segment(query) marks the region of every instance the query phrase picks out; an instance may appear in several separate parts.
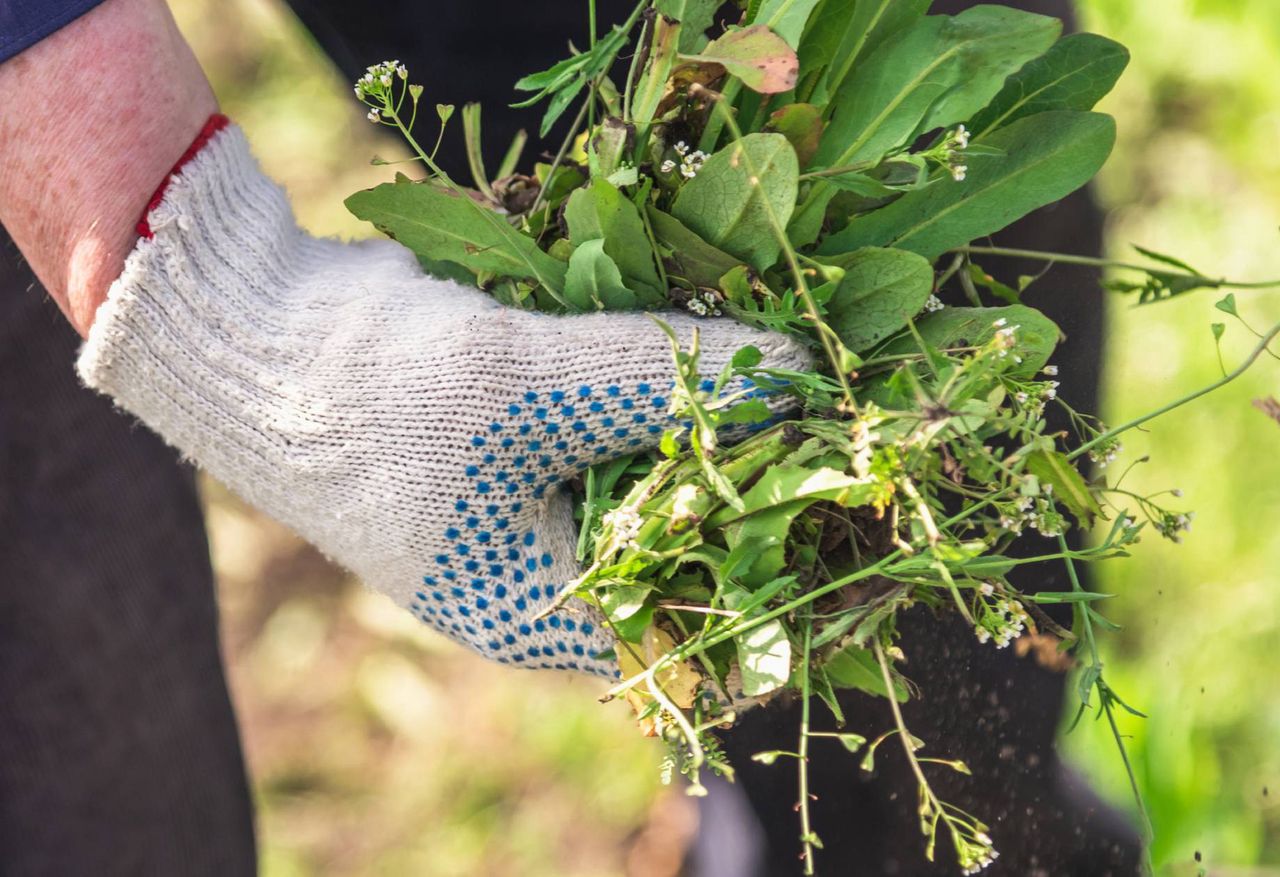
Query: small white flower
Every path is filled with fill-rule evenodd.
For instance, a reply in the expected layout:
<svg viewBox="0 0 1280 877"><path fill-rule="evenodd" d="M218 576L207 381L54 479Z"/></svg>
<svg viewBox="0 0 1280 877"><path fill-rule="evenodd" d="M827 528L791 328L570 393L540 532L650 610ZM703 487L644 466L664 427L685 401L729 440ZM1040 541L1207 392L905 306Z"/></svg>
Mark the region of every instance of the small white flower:
<svg viewBox="0 0 1280 877"><path fill-rule="evenodd" d="M1183 491L1180 489L1174 489L1170 492L1175 498L1179 498L1183 497Z"/></svg>
<svg viewBox="0 0 1280 877"><path fill-rule="evenodd" d="M379 78L383 86L388 87L392 85L392 76L388 74L384 74Z"/></svg>
<svg viewBox="0 0 1280 877"><path fill-rule="evenodd" d="M381 119L380 111L375 108L369 111L367 117L370 122L379 123Z"/></svg>
<svg viewBox="0 0 1280 877"><path fill-rule="evenodd" d="M1043 374L1053 377L1059 375L1059 370L1057 365L1046 365L1043 370Z"/></svg>
<svg viewBox="0 0 1280 877"><path fill-rule="evenodd" d="M675 170L676 166L675 160L670 159L666 159L660 167L661 173L668 174Z"/></svg>
<svg viewBox="0 0 1280 877"><path fill-rule="evenodd" d="M689 147L683 140L676 143L674 147L675 151L682 156L687 154L689 150Z"/></svg>
<svg viewBox="0 0 1280 877"><path fill-rule="evenodd" d="M962 123L957 129L953 136L953 140L957 148L962 150L968 147L970 139L970 133Z"/></svg>
<svg viewBox="0 0 1280 877"><path fill-rule="evenodd" d="M994 593L994 587L992 583L988 582L983 582L979 589L980 593L984 596L991 597Z"/></svg>
<svg viewBox="0 0 1280 877"><path fill-rule="evenodd" d="M923 308L925 313L932 313L944 309L945 305L937 295L930 295L926 301Z"/></svg>
<svg viewBox="0 0 1280 877"><path fill-rule="evenodd" d="M1007 319L1002 317L994 321L992 325L997 328L1003 327L1007 325Z"/></svg>
<svg viewBox="0 0 1280 877"><path fill-rule="evenodd" d="M968 166L964 165L955 165L950 168L951 175L956 182L963 182L967 177Z"/></svg>

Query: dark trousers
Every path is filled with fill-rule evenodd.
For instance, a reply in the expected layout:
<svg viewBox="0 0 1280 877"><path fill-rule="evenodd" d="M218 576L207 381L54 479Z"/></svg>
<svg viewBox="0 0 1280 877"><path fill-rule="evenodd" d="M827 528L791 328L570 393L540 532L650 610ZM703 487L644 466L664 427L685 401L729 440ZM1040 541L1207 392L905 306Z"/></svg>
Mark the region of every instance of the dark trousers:
<svg viewBox="0 0 1280 877"><path fill-rule="evenodd" d="M73 369L78 339L0 230L0 877L151 877L239 877L256 871L252 815L236 727L221 667L212 574L192 472L152 434L112 408L110 401L80 386Z"/></svg>

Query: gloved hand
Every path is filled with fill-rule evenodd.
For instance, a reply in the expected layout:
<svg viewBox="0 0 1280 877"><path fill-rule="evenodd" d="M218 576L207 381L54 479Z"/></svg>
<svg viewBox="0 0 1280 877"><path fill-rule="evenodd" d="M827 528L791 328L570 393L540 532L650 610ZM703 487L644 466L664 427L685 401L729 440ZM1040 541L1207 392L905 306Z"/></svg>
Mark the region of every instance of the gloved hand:
<svg viewBox="0 0 1280 877"><path fill-rule="evenodd" d="M430 625L488 657L507 663L614 673L613 665L592 658L612 643L585 604L535 620L565 583L577 576L575 522L561 484L590 465L655 445L672 420L667 413L673 366L669 338L643 313L557 317L504 308L477 290L424 276L411 252L388 240L349 244L315 238L299 230L283 192L259 171L239 128L219 130L172 178L140 228L153 235L140 241L98 313L78 364L81 375L250 502L287 525ZM775 367L804 367L810 357L795 343L730 322L665 315L685 341L700 326L706 374L715 374L741 346L755 344Z"/></svg>

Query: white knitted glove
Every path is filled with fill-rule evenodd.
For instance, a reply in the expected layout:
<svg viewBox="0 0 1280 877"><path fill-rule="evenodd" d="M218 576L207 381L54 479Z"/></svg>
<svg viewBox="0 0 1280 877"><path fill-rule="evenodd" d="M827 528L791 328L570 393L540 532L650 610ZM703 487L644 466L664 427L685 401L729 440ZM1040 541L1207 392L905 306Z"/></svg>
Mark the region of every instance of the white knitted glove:
<svg viewBox="0 0 1280 877"><path fill-rule="evenodd" d="M85 383L110 395L215 476L438 630L501 662L612 673L614 666L591 657L611 644L584 604L537 620L562 585L578 575L571 504L558 486L589 465L656 444L665 428L673 365L668 338L643 314L554 317L503 308L477 290L423 276L411 252L388 240L351 244L314 238L298 229L284 193L260 173L237 127L219 132L175 177L148 219L155 237L140 241L99 312L78 364ZM756 344L776 367L804 367L809 356L794 343L731 323L671 314L666 318L687 341L694 325L701 327L706 372L713 375L743 345Z"/></svg>

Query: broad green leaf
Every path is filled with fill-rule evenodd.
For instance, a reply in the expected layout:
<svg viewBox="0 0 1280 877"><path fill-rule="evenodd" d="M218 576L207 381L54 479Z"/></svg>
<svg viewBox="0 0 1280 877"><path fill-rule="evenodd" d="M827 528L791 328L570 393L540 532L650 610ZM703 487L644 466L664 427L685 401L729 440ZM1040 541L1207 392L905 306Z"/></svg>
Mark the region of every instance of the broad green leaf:
<svg viewBox="0 0 1280 877"><path fill-rule="evenodd" d="M706 32L714 22L716 12L722 4L720 0L657 0L655 7L658 12L681 22L679 51L684 54L692 54L701 50L708 42Z"/></svg>
<svg viewBox="0 0 1280 877"><path fill-rule="evenodd" d="M744 506L743 510L723 509L705 522L708 528L718 527L760 511L805 499L810 503L820 500L832 501L844 505L856 506L860 504L864 495L869 492L868 485L860 479L830 467L812 467L783 462L770 467L742 496Z"/></svg>
<svg viewBox="0 0 1280 877"><path fill-rule="evenodd" d="M568 226L570 239L579 246L589 240L604 239L604 250L617 265L626 284L636 295L638 304L644 308L662 302L661 283L655 266L653 249L649 242L642 219L635 205L607 180L596 179L588 186L577 190L570 196L565 209L565 220Z"/></svg>
<svg viewBox="0 0 1280 877"><path fill-rule="evenodd" d="M1079 520L1088 523L1103 511L1081 475L1062 453L1040 450L1031 453L1027 458L1026 469L1044 485L1052 485L1054 498L1066 505Z"/></svg>
<svg viewBox="0 0 1280 877"><path fill-rule="evenodd" d="M920 313L933 290L934 275L930 263L919 255L903 250L868 248L830 260L845 270L845 276L827 306L828 321L846 347L856 352L863 352L905 327L909 319Z"/></svg>
<svg viewBox="0 0 1280 877"><path fill-rule="evenodd" d="M764 0L753 22L768 27L792 47L798 47L807 22L819 0Z"/></svg>
<svg viewBox="0 0 1280 877"><path fill-rule="evenodd" d="M764 95L789 91L795 87L799 66L795 51L777 34L762 24L733 30L708 44L697 56L685 56L690 60L719 64L749 88Z"/></svg>
<svg viewBox="0 0 1280 877"><path fill-rule="evenodd" d="M790 677L791 645L785 629L778 620L765 623L735 639L742 678L743 694L752 697L764 695L785 685Z"/></svg>
<svg viewBox="0 0 1280 877"><path fill-rule="evenodd" d="M597 310L624 310L636 307L637 303L636 297L625 285L618 267L604 250L605 241L600 238L584 242L577 247L570 258L565 280L564 297L572 307L581 312L593 312Z"/></svg>
<svg viewBox="0 0 1280 877"><path fill-rule="evenodd" d="M923 17L933 0L826 0L814 14L800 44L801 79L813 81L804 98L820 105L825 105L851 71L886 40Z"/></svg>
<svg viewBox="0 0 1280 877"><path fill-rule="evenodd" d="M857 162L875 162L910 143L925 132L967 120L998 93L1008 75L1050 47L1060 34L1061 21L1000 6L977 6L957 16L928 16L889 40L850 73L835 96L833 116L816 161L821 166L838 167Z"/></svg>
<svg viewBox="0 0 1280 877"><path fill-rule="evenodd" d="M789 105L771 114L766 130L782 134L786 137L795 150L801 167L807 166L819 147L824 125L819 108L811 104L798 103Z"/></svg>
<svg viewBox="0 0 1280 877"><path fill-rule="evenodd" d="M779 134L748 134L740 143L733 143L709 157L697 176L683 186L672 207L672 214L711 244L745 261L760 271L768 269L778 258L781 248L769 216L784 230L795 207L799 170L795 152L785 137Z"/></svg>
<svg viewBox="0 0 1280 877"><path fill-rule="evenodd" d="M854 645L850 645L830 657L824 664L827 674L833 685L845 688L855 688L880 697L887 697L888 694L880 667L874 655L870 650ZM899 680L895 680L894 695L899 702L904 702L908 699L906 688Z"/></svg>
<svg viewBox="0 0 1280 877"><path fill-rule="evenodd" d="M923 316L916 324L918 332L929 345L940 350L957 347L980 346L987 343L1000 328L1015 328L1015 347L1013 351L1024 360L1010 368L1009 374L1020 379L1031 379L1042 369L1058 343L1061 331L1051 320L1035 309L1021 304L998 308L969 308L951 307ZM904 335L894 339L884 346L882 352L888 355L918 353L918 344L912 336Z"/></svg>
<svg viewBox="0 0 1280 877"><path fill-rule="evenodd" d="M638 586L619 586L607 590L601 598L600 605L603 610L615 623L631 617L642 609L648 596L652 593L650 589Z"/></svg>
<svg viewBox="0 0 1280 877"><path fill-rule="evenodd" d="M725 539L730 548L730 574L749 590L776 579L786 564L785 546L787 535L797 516L814 501L797 500L757 512L724 528Z"/></svg>
<svg viewBox="0 0 1280 877"><path fill-rule="evenodd" d="M474 271L490 272L502 276L535 280L558 296L563 286L567 266L541 250L535 241L508 225L504 219L466 197L430 184L413 182L400 176L396 181L355 193L344 202L356 217L370 222L381 231L409 248L421 259L456 263Z"/></svg>
<svg viewBox="0 0 1280 877"><path fill-rule="evenodd" d="M659 243L671 250L669 273L682 277L698 286L714 288L718 285L720 277L741 264L740 260L712 246L674 217L649 204L648 213L654 234Z"/></svg>
<svg viewBox="0 0 1280 877"><path fill-rule="evenodd" d="M1115 122L1111 117L1093 113L1057 111L1024 118L987 136L985 143L1002 149L1004 156L975 156L969 159L968 177L963 183L947 179L906 195L886 207L854 220L848 227L823 241L819 253L832 254L869 246L892 246L916 252L931 260L951 249L997 231L1042 206L1058 201L1087 183L1104 164L1115 142Z"/></svg>
<svg viewBox="0 0 1280 877"><path fill-rule="evenodd" d="M827 209L833 199L838 194L838 190L829 186L822 186L815 190L813 196L805 199L796 209L787 227L787 236L793 247L797 249L805 248L815 243L821 234Z"/></svg>
<svg viewBox="0 0 1280 877"><path fill-rule="evenodd" d="M988 106L971 119L968 127L975 140L992 131L1025 117L1048 111L1061 110L1089 111L1111 90L1129 62L1129 52L1123 45L1096 34L1081 33L1067 36L1057 42L1043 55L1029 62L1006 81L1004 87Z"/></svg>

